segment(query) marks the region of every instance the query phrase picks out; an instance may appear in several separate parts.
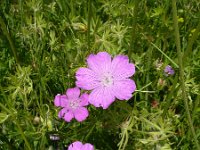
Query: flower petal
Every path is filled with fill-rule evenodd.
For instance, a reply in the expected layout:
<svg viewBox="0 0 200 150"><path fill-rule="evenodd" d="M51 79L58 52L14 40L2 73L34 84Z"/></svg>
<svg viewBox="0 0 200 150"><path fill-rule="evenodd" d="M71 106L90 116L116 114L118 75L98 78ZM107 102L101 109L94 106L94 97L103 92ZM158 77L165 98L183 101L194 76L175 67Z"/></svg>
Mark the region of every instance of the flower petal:
<svg viewBox="0 0 200 150"><path fill-rule="evenodd" d="M99 87L99 82L97 78L97 74L93 71L87 68L79 68L76 73L76 77L77 81L76 82L76 86L82 88L86 90L91 90L97 87L98 85Z"/></svg>
<svg viewBox="0 0 200 150"><path fill-rule="evenodd" d="M77 87L73 88L71 88L67 89L66 94L69 99L75 99L79 98L80 93L80 89Z"/></svg>
<svg viewBox="0 0 200 150"><path fill-rule="evenodd" d="M60 110L58 114L59 119L60 118L64 118L62 117L66 114L65 113L70 109L64 108Z"/></svg>
<svg viewBox="0 0 200 150"><path fill-rule="evenodd" d="M66 107L67 105L67 99L66 95L62 95L58 94L55 96L54 103L54 105L58 107L61 106L62 107Z"/></svg>
<svg viewBox="0 0 200 150"><path fill-rule="evenodd" d="M58 115L59 118L64 118L65 121L70 122L73 117L74 119L74 116L72 112L73 111L68 110L70 109L64 108L62 109L61 109Z"/></svg>
<svg viewBox="0 0 200 150"><path fill-rule="evenodd" d="M100 87L95 89L90 93L89 98L89 103L93 104L96 107L103 107L103 109L106 109L114 102L115 98L113 94L112 95L112 90L108 88Z"/></svg>
<svg viewBox="0 0 200 150"><path fill-rule="evenodd" d="M73 119L71 118L74 118L74 115L72 111L70 110L69 110L65 112L64 119L65 121L69 122Z"/></svg>
<svg viewBox="0 0 200 150"><path fill-rule="evenodd" d="M111 62L111 56L106 52L101 52L97 53L97 55L92 54L88 56L90 57L87 58L88 67L94 71L98 74L101 74L103 70L104 71L108 71L110 70Z"/></svg>
<svg viewBox="0 0 200 150"><path fill-rule="evenodd" d="M73 143L69 145L68 150L81 150L83 146L83 144L79 141L75 141L77 142L73 142Z"/></svg>
<svg viewBox="0 0 200 150"><path fill-rule="evenodd" d="M85 143L87 144L84 144L81 150L94 150L94 146L89 143Z"/></svg>
<svg viewBox="0 0 200 150"><path fill-rule="evenodd" d="M88 103L89 95L85 93L83 93L80 97L81 103L80 101L80 106L86 106L90 103Z"/></svg>
<svg viewBox="0 0 200 150"><path fill-rule="evenodd" d="M87 109L88 108L82 107L78 107L80 108L77 108L74 112L75 119L80 122L83 121L88 117L89 113Z"/></svg>
<svg viewBox="0 0 200 150"><path fill-rule="evenodd" d="M112 63L112 73L116 80L117 79L124 79L132 76L135 72L135 65L131 63L129 63L129 60L127 56L123 55L119 55L115 57L114 56Z"/></svg>
<svg viewBox="0 0 200 150"><path fill-rule="evenodd" d="M175 73L173 69L170 65L167 65L164 70L166 76L171 75L173 75Z"/></svg>
<svg viewBox="0 0 200 150"><path fill-rule="evenodd" d="M114 95L120 100L127 100L131 98L132 97L132 93L135 91L136 87L135 82L133 80L129 79L123 79L125 80L120 80L115 82L113 87Z"/></svg>

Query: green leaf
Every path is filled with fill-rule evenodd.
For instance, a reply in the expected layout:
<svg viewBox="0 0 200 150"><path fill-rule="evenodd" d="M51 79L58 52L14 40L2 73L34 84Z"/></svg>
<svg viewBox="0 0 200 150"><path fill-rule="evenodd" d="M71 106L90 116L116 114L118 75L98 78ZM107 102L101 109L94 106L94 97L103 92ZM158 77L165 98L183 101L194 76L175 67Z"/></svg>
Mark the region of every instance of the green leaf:
<svg viewBox="0 0 200 150"><path fill-rule="evenodd" d="M6 121L8 118L10 116L5 113L0 113L0 123L2 123Z"/></svg>

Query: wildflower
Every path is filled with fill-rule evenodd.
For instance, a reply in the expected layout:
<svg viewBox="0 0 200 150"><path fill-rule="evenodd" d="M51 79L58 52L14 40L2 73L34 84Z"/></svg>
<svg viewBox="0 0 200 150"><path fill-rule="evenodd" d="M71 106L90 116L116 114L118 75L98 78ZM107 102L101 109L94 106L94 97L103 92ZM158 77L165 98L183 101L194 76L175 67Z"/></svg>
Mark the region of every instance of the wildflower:
<svg viewBox="0 0 200 150"><path fill-rule="evenodd" d="M80 93L80 89L76 87L75 88L71 88L66 91L66 95L61 95L59 94L55 96L54 102L55 106L62 107L58 115L59 118L63 118L65 121L70 122L72 118L74 118L78 121L80 122L84 120L88 117L89 114L87 108L83 107L88 105L88 94L82 94L79 98Z"/></svg>
<svg viewBox="0 0 200 150"><path fill-rule="evenodd" d="M171 75L175 74L174 73L174 72L173 68L169 65L167 65L164 70L164 71L166 75L166 76Z"/></svg>
<svg viewBox="0 0 200 150"><path fill-rule="evenodd" d="M68 150L94 150L94 146L89 143L83 144L79 141L77 141L73 143L68 147Z"/></svg>
<svg viewBox="0 0 200 150"><path fill-rule="evenodd" d="M91 54L87 59L88 68L79 68L76 73L76 80L77 78L76 85L79 87L86 90L92 90L89 96L89 103L93 104L96 107L103 107L103 109L107 109L115 100L115 98L119 99L120 100L128 100L132 97L132 93L135 91L136 87L135 83L133 80L129 79L135 72L135 65L131 63L129 63L129 60L127 56L122 55L118 55L112 59L110 55L106 52L99 52L97 55Z"/></svg>

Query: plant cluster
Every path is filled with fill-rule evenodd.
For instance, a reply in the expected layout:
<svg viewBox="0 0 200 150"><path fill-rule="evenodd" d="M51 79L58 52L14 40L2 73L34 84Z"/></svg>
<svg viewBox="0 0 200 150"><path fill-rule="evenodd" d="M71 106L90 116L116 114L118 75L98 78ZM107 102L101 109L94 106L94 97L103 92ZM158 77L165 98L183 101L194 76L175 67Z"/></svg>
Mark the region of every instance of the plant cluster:
<svg viewBox="0 0 200 150"><path fill-rule="evenodd" d="M0 0L0 7L0 127L0 149L33 149L38 150L51 149L114 150L138 150L142 149L149 150L177 150L200 149L199 143L200 139L200 50L200 21L200 4L199 0L185 1L165 0L161 1L155 0L137 0L133 1L127 0L84 0L28 0L24 1Z"/></svg>

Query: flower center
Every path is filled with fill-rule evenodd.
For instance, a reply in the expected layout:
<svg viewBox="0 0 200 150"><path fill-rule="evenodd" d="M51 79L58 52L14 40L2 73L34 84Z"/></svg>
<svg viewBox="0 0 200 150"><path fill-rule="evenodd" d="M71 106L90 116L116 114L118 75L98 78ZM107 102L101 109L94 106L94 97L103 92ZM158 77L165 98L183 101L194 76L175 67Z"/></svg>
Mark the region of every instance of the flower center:
<svg viewBox="0 0 200 150"><path fill-rule="evenodd" d="M113 85L114 80L112 75L110 74L105 74L102 78L101 83L106 87Z"/></svg>
<svg viewBox="0 0 200 150"><path fill-rule="evenodd" d="M71 109L75 109L80 106L79 104L79 100L78 99L76 100L72 100L69 102L69 106Z"/></svg>

